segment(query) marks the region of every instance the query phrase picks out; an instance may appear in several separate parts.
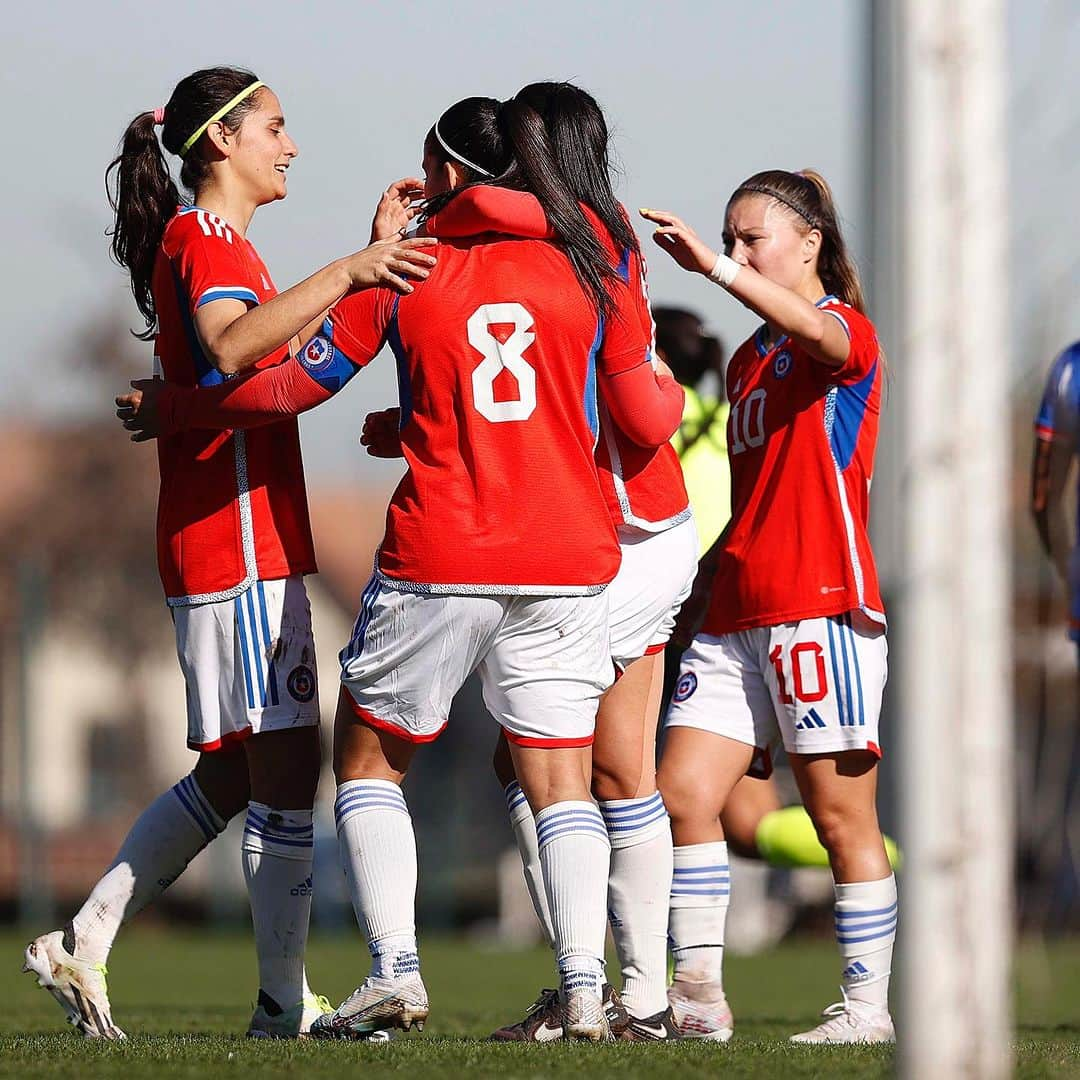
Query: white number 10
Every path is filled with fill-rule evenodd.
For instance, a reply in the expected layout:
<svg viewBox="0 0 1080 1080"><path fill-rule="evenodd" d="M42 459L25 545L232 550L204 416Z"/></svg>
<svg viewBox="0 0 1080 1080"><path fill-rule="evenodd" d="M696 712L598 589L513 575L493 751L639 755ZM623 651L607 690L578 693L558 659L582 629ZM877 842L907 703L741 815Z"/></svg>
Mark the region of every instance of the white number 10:
<svg viewBox="0 0 1080 1080"><path fill-rule="evenodd" d="M529 418L536 407L536 372L523 357L523 353L534 341L533 318L520 303L485 304L476 310L467 323L468 341L484 358L471 375L475 410L491 422L523 421ZM518 400L495 401L494 382L504 368L515 377L518 387ZM501 342L488 331L493 324L512 324L513 330L505 342Z"/></svg>
<svg viewBox="0 0 1080 1080"><path fill-rule="evenodd" d="M760 447L765 442L764 410L767 393L766 389L758 388L753 391L743 400L732 406L729 422L731 426L732 441L731 454L739 454L750 448Z"/></svg>

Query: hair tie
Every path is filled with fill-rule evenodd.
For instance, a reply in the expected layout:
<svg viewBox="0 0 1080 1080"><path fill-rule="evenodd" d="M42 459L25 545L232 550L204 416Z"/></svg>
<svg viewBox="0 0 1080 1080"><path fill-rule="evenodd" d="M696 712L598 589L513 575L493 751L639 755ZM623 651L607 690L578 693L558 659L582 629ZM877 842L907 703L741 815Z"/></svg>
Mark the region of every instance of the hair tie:
<svg viewBox="0 0 1080 1080"><path fill-rule="evenodd" d="M153 110L153 121L155 126L159 126L163 125L165 118L165 106L161 106Z"/></svg>
<svg viewBox="0 0 1080 1080"><path fill-rule="evenodd" d="M471 161L452 149L445 141L439 129L439 121L437 120L434 126L434 132L436 139L446 154L459 163L464 165L478 173L482 176L488 178L492 178L493 174Z"/></svg>

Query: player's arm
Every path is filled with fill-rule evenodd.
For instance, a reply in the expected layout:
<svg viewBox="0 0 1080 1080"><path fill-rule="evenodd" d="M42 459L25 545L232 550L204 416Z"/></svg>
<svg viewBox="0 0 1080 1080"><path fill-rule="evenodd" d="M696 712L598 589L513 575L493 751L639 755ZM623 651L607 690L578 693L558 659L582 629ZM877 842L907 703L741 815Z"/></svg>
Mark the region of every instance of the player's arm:
<svg viewBox="0 0 1080 1080"><path fill-rule="evenodd" d="M685 391L673 376L665 363L657 358L651 364L646 355L641 362L631 368L601 375L600 383L604 399L614 423L627 437L640 446L654 448L668 442L680 425L685 401Z"/></svg>
<svg viewBox="0 0 1080 1080"><path fill-rule="evenodd" d="M847 365L852 345L847 328L840 320L791 290L768 279L748 266L739 266L734 278L722 282L725 288L742 303L804 348L812 357L828 367L839 369ZM718 254L702 241L691 228L670 212L642 208L641 215L659 226L654 233L654 241L684 269L710 277L718 263Z"/></svg>
<svg viewBox="0 0 1080 1080"><path fill-rule="evenodd" d="M1075 458L1070 444L1038 432L1034 444L1030 507L1041 544L1063 581L1067 582L1069 574L1069 557L1072 544L1070 523L1064 496Z"/></svg>
<svg viewBox="0 0 1080 1080"><path fill-rule="evenodd" d="M196 333L207 359L222 375L240 374L296 336L307 342L321 324L328 310L351 290L384 285L406 295L413 290L408 277L423 279L437 260L422 249L436 244L436 239L424 237L405 240L396 238L376 242L361 251L331 263L297 285L262 304L250 307L248 300L230 296L214 299L212 290L198 299L193 319Z"/></svg>
<svg viewBox="0 0 1080 1080"><path fill-rule="evenodd" d="M352 295L331 311L320 331L293 357L279 365L207 388L183 387L157 380L133 380L131 393L116 397L117 415L136 443L195 428L221 430L257 427L308 411L337 393L382 347L394 293L382 289Z"/></svg>
<svg viewBox="0 0 1080 1080"><path fill-rule="evenodd" d="M599 388L614 423L627 437L640 446L654 448L667 443L681 423L686 394L665 363L651 358L651 317L648 330L643 319L637 279L611 281L608 289L612 309L606 318L597 361Z"/></svg>

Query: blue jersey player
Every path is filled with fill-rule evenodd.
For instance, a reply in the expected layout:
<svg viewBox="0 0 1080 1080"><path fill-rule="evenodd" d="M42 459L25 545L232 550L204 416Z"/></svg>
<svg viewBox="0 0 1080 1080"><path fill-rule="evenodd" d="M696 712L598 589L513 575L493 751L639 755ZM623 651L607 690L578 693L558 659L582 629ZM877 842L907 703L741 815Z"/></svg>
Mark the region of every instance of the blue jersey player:
<svg viewBox="0 0 1080 1080"><path fill-rule="evenodd" d="M1035 447L1032 482L1031 507L1042 545L1067 586L1069 598L1069 635L1080 645L1080 526L1069 521L1064 496L1080 447L1080 340L1066 348L1056 359L1049 373L1035 424Z"/></svg>

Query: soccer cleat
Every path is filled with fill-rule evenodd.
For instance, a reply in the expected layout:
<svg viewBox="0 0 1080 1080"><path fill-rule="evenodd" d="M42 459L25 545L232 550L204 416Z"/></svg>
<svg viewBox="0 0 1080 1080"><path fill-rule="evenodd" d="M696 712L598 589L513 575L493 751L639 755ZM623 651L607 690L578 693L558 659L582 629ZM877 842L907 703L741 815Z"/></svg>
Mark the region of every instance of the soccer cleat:
<svg viewBox="0 0 1080 1080"><path fill-rule="evenodd" d="M718 997L708 997L710 984L691 984L676 980L668 990L668 1000L678 1038L726 1042L732 1037L734 1024L732 1012L721 990Z"/></svg>
<svg viewBox="0 0 1080 1080"><path fill-rule="evenodd" d="M613 1037L602 997L587 990L582 989L570 991L562 1000L562 1021L563 1037L568 1040L598 1042L612 1041Z"/></svg>
<svg viewBox="0 0 1080 1080"><path fill-rule="evenodd" d="M126 1038L125 1034L112 1020L107 990L105 966L78 959L65 945L65 932L59 930L41 936L30 943L25 950L23 971L35 973L39 985L49 991L65 1011L68 1021L87 1038L118 1040Z"/></svg>
<svg viewBox="0 0 1080 1080"><path fill-rule="evenodd" d="M895 1033L891 1016L886 1009L850 999L842 988L843 1000L827 1007L822 1014L824 1021L813 1029L791 1036L789 1042L803 1044L854 1044L895 1043Z"/></svg>
<svg viewBox="0 0 1080 1080"><path fill-rule="evenodd" d="M563 1038L562 1012L558 989L544 989L527 1011L526 1016L519 1022L500 1028L489 1036L489 1041L527 1041L546 1042ZM629 1018L618 994L610 983L605 983L603 990L603 1004L610 1031L617 1035L626 1025Z"/></svg>
<svg viewBox="0 0 1080 1080"><path fill-rule="evenodd" d="M615 1037L620 1041L661 1041L678 1039L680 1035L674 1019L672 1008L668 1008L647 1018L628 1017L628 1022Z"/></svg>
<svg viewBox="0 0 1080 1080"><path fill-rule="evenodd" d="M420 975L414 973L397 979L370 976L336 1009L317 1018L311 1026L310 1033L313 1037L331 1039L365 1039L377 1032L393 1028L408 1029L413 1026L422 1031L429 1012L428 996Z"/></svg>

